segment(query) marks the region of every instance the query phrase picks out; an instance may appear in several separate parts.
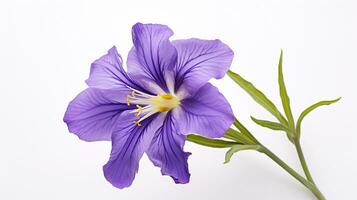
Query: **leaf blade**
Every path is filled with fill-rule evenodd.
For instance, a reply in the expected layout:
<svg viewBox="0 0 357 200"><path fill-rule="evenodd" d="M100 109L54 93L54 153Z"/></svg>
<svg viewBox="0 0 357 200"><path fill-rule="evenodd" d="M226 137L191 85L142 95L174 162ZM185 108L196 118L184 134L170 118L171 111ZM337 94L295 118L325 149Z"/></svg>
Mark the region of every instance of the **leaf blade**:
<svg viewBox="0 0 357 200"><path fill-rule="evenodd" d="M283 108L288 121L290 127L293 129L295 128L294 120L291 109L290 103L290 99L287 92L286 86L284 80L282 65L283 61L283 51L281 50L278 67L278 79L280 96L282 103Z"/></svg>
<svg viewBox="0 0 357 200"><path fill-rule="evenodd" d="M256 144L260 144L259 143L249 130L236 118L235 119L233 125L243 134L246 136L252 141Z"/></svg>
<svg viewBox="0 0 357 200"><path fill-rule="evenodd" d="M246 135L242 133L231 128L229 128L225 134L224 137L225 138L236 141L236 142L244 144L255 144L255 142L250 138Z"/></svg>
<svg viewBox="0 0 357 200"><path fill-rule="evenodd" d="M251 116L251 119L257 124L263 127L268 128L273 130L277 130L282 131L289 132L289 128L279 123L266 120L263 120L257 119Z"/></svg>
<svg viewBox="0 0 357 200"><path fill-rule="evenodd" d="M274 104L267 97L250 82L246 80L241 76L229 70L228 69L227 75L243 89L259 104L263 107L274 116L283 124L287 124L287 121Z"/></svg>
<svg viewBox="0 0 357 200"><path fill-rule="evenodd" d="M229 162L230 162L232 156L236 153L240 151L247 150L258 150L262 147L259 145L235 145L231 147L226 153L225 158L225 162L224 162L225 164Z"/></svg>
<svg viewBox="0 0 357 200"><path fill-rule="evenodd" d="M224 148L231 147L234 145L241 144L237 142L232 142L223 140L215 139L211 139L207 138L197 135L196 135L191 134L187 136L186 140L197 144L209 147L218 148Z"/></svg>
<svg viewBox="0 0 357 200"><path fill-rule="evenodd" d="M296 130L298 138L299 136L300 138L301 126L302 120L312 111L321 106L328 105L338 102L341 98L340 96L339 98L332 100L327 100L318 102L310 106L303 111L300 115L297 121Z"/></svg>

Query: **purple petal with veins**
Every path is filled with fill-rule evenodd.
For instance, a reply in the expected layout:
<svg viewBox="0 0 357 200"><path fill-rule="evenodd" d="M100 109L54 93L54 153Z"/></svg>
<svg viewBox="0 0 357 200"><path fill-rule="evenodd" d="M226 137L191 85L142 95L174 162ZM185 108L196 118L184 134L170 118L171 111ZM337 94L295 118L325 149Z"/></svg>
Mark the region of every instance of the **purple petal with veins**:
<svg viewBox="0 0 357 200"><path fill-rule="evenodd" d="M111 48L106 55L93 62L87 83L89 87L81 93L69 104L64 119L68 126L69 130L83 140L90 141L112 140L112 151L109 161L103 168L106 179L115 187L123 188L131 185L137 172L142 155L146 152L152 162L161 169L162 174L171 176L176 183L188 183L190 176L187 160L190 153L184 151L185 136L190 133L195 133L207 137L222 137L233 122L233 115L232 110L226 99L218 90L208 82L212 78L222 78L230 66L233 58L233 51L225 44L218 40L206 40L194 39L170 41L173 31L165 25L136 23L133 27L132 32L134 46L128 54L127 64L128 72L122 67L122 59L115 47Z"/></svg>

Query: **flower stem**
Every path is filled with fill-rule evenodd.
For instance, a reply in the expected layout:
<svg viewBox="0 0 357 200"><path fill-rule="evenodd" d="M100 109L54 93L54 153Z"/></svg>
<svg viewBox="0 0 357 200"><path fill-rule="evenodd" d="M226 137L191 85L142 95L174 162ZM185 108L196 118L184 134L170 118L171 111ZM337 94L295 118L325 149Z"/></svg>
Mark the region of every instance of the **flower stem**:
<svg viewBox="0 0 357 200"><path fill-rule="evenodd" d="M326 200L326 199L316 186L311 182L307 180L296 172L295 170L290 167L283 161L267 148L266 147L262 145L260 151L265 154L269 157L281 167L296 179L306 187L315 195L317 199L322 200Z"/></svg>
<svg viewBox="0 0 357 200"><path fill-rule="evenodd" d="M299 139L296 139L294 143L297 151L300 162L307 179L308 180L312 183L315 184L312 177L307 165L302 149L300 143Z"/></svg>

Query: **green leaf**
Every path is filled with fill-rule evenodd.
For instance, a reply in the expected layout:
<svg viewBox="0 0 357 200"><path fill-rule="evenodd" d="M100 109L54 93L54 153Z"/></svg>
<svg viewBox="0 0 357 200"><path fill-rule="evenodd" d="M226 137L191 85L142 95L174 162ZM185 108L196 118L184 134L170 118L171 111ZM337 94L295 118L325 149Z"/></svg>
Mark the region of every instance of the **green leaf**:
<svg viewBox="0 0 357 200"><path fill-rule="evenodd" d="M296 133L297 131L297 137L299 138L301 130L301 125L302 121L307 114L308 114L315 109L321 106L328 105L335 103L341 99L341 97L334 100L330 100L322 101L316 103L305 109L300 115L297 122Z"/></svg>
<svg viewBox="0 0 357 200"><path fill-rule="evenodd" d="M257 119L251 116L251 119L257 124L263 127L268 128L274 130L279 130L287 132L289 132L289 128L279 123L270 121Z"/></svg>
<svg viewBox="0 0 357 200"><path fill-rule="evenodd" d="M209 147L218 148L224 148L231 147L234 145L241 144L237 142L232 142L223 140L215 139L211 139L196 135L190 134L192 135L188 135L186 139L187 140L194 143L205 146Z"/></svg>
<svg viewBox="0 0 357 200"><path fill-rule="evenodd" d="M249 137L244 134L237 131L231 128L229 128L225 134L224 136L225 138L233 140L243 144L254 144L256 143L249 138Z"/></svg>
<svg viewBox="0 0 357 200"><path fill-rule="evenodd" d="M283 124L288 124L286 119L285 118L279 111L273 103L259 90L251 83L246 80L238 74L235 73L229 70L227 73L230 78L234 81L243 89L259 104L263 107L274 116Z"/></svg>
<svg viewBox="0 0 357 200"><path fill-rule="evenodd" d="M283 61L283 51L281 50L278 67L278 79L280 95L284 111L288 120L289 125L293 130L295 127L294 121L291 109L289 96L288 96L286 88L284 81L282 65Z"/></svg>
<svg viewBox="0 0 357 200"><path fill-rule="evenodd" d="M225 156L225 162L223 163L228 163L233 155L234 154L240 151L247 150L258 150L262 147L259 145L241 145L237 144L239 145L235 145L230 148L227 152Z"/></svg>
<svg viewBox="0 0 357 200"><path fill-rule="evenodd" d="M249 138L251 138L249 139L255 143L255 144L259 144L259 143L255 138L243 124L241 123L240 122L236 117L233 124L233 125L243 134Z"/></svg>

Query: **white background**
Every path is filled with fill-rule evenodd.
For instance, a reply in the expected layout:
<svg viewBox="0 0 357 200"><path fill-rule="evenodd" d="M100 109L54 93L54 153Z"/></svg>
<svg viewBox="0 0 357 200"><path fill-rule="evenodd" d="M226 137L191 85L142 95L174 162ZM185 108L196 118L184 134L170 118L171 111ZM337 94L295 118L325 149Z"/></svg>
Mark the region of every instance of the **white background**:
<svg viewBox="0 0 357 200"><path fill-rule="evenodd" d="M357 5L355 1L283 1L222 1L195 1L189 0L171 1L105 1L41 0L34 1L0 0L0 199L52 199L84 199L88 200L109 199L154 199L158 200L177 199L235 199L288 199L292 200L314 199L312 194L265 156L255 152L242 152L234 156L229 164L223 164L225 150L211 149L187 143L186 150L194 153L189 159L191 182L186 185L175 185L169 176L161 176L159 168L154 167L145 155L141 161L139 172L133 184L129 189L121 190L112 187L102 175L102 166L108 159L111 146L109 142L86 143L69 133L62 119L68 103L82 90L86 88L84 81L88 76L90 64L115 44L124 59L131 46L131 27L135 22L168 24L175 32L173 39L195 37L206 39L220 38L235 51L235 58L231 69L241 74L261 89L280 106L277 81L277 65L280 48L284 49L284 67L286 81L296 119L301 110L316 101L343 96L342 100L337 104L321 108L306 118L302 128L302 145L315 180L328 199L355 199L357 171L356 119L357 51ZM249 120L250 115L267 119L273 119L226 76L223 80L213 81L227 97L233 106L235 113L254 133L260 140L295 168L301 172L295 151L283 134L258 127Z"/></svg>

